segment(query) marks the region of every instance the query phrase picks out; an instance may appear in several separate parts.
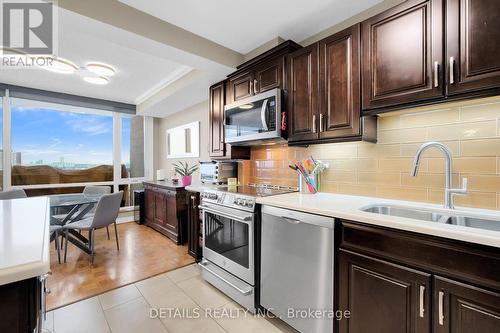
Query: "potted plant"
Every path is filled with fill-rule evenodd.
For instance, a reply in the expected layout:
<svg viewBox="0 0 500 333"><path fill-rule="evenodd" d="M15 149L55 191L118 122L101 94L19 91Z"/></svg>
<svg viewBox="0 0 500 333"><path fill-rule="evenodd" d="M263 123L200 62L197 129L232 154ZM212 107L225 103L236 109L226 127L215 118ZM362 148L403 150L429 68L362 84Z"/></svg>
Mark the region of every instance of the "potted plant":
<svg viewBox="0 0 500 333"><path fill-rule="evenodd" d="M183 186L187 186L191 184L192 178L192 174L199 169L197 164L191 166L186 162L179 161L175 163L174 164L174 169L176 173L180 175Z"/></svg>

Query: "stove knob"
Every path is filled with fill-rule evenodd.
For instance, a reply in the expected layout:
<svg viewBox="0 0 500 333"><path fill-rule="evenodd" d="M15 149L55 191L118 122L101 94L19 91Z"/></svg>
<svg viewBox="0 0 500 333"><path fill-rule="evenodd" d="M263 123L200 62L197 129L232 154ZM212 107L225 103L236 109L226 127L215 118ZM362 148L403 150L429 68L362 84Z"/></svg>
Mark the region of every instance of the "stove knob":
<svg viewBox="0 0 500 333"><path fill-rule="evenodd" d="M236 200L236 204L241 205L241 198L237 198Z"/></svg>
<svg viewBox="0 0 500 333"><path fill-rule="evenodd" d="M247 204L247 200L245 199L243 199L241 204L242 206L246 206Z"/></svg>
<svg viewBox="0 0 500 333"><path fill-rule="evenodd" d="M248 206L246 207L252 207L253 206L253 202L250 200L249 200L246 205Z"/></svg>

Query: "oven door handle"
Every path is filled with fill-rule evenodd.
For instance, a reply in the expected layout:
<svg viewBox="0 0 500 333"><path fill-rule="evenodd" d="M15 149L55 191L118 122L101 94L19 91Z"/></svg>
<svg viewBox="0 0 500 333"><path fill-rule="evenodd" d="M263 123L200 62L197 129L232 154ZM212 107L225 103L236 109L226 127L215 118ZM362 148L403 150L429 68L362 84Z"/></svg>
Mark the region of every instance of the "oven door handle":
<svg viewBox="0 0 500 333"><path fill-rule="evenodd" d="M261 110L261 120L263 128L264 131L268 131L268 127L266 119L266 114L268 99L265 99L263 102Z"/></svg>
<svg viewBox="0 0 500 333"><path fill-rule="evenodd" d="M242 294L246 296L246 295L250 295L252 293L252 289L250 288L244 290L237 286L220 275L218 274L214 271L207 267L207 262L206 260L202 260L199 264L201 267L210 273Z"/></svg>
<svg viewBox="0 0 500 333"><path fill-rule="evenodd" d="M252 220L253 216L252 215L240 216L233 214L232 214L225 212L218 211L215 209L213 209L204 205L198 205L201 210L224 217L226 217L240 222L247 223Z"/></svg>

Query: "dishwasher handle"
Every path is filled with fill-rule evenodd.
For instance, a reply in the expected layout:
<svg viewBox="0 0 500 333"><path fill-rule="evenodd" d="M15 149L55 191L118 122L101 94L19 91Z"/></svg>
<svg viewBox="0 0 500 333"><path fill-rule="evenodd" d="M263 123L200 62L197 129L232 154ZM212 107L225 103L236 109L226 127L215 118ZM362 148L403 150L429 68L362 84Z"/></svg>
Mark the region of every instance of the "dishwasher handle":
<svg viewBox="0 0 500 333"><path fill-rule="evenodd" d="M263 205L261 210L262 214L262 220L265 224L266 218L266 214L280 219L285 222L292 224L298 224L302 223L307 224L314 225L331 229L335 228L334 227L334 220L332 217L328 217L324 216L301 212L293 210L285 209L267 205Z"/></svg>

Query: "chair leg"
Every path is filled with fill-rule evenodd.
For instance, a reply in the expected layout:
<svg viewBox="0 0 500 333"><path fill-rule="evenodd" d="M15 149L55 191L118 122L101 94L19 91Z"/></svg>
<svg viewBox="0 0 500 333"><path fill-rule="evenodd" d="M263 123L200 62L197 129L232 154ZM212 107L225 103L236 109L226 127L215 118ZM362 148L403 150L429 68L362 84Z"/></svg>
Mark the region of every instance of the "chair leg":
<svg viewBox="0 0 500 333"><path fill-rule="evenodd" d="M95 230L93 228L90 232L91 236L91 242L90 240L91 248L91 263L93 266L94 262L95 253L94 250L94 246L95 242L94 233Z"/></svg>
<svg viewBox="0 0 500 333"><path fill-rule="evenodd" d="M114 223L114 227L116 242L117 249L118 251L120 250L119 247L119 242L117 230L117 225L115 221Z"/></svg>
<svg viewBox="0 0 500 333"><path fill-rule="evenodd" d="M65 232L65 240L66 238L65 244L64 259L64 263L66 263L67 257L68 240L68 229L66 229Z"/></svg>
<svg viewBox="0 0 500 333"><path fill-rule="evenodd" d="M106 226L106 228L108 240L110 240L110 235L108 226Z"/></svg>
<svg viewBox="0 0 500 333"><path fill-rule="evenodd" d="M61 264L61 258L60 249L61 247L59 245L59 234L56 230L55 238L54 243L55 241L55 246L57 251L58 259L58 263Z"/></svg>

